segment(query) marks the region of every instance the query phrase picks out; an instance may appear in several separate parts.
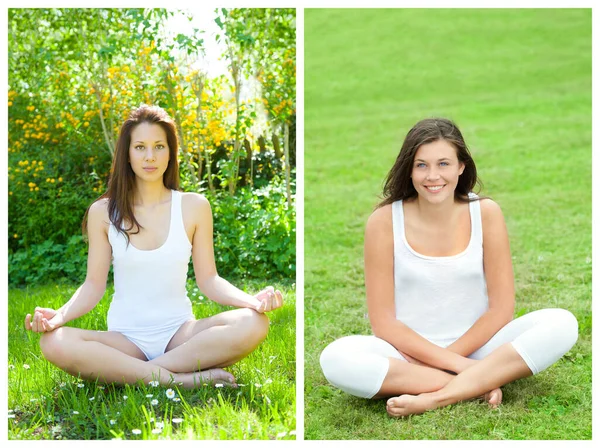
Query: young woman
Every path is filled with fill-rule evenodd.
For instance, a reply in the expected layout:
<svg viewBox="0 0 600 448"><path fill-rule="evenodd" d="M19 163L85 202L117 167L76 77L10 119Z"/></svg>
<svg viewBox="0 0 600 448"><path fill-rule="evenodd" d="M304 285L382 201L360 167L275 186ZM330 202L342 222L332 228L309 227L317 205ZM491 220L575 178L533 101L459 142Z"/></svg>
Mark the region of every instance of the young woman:
<svg viewBox="0 0 600 448"><path fill-rule="evenodd" d="M578 322L570 312L560 309L546 309L533 312L513 320L515 298L513 273L507 231L500 207L490 199L480 198L471 191L478 181L475 166L460 131L453 122L445 119L427 119L419 122L408 133L398 157L387 178L383 200L367 222L365 237L365 272L368 313L374 336L347 336L331 343L321 354L320 363L327 380L335 386L355 396L367 398L393 397L387 400L387 412L392 416L408 416L483 395L492 407L499 405L502 397L500 387L512 381L541 372L562 357L578 340Z"/></svg>
<svg viewBox="0 0 600 448"><path fill-rule="evenodd" d="M25 329L41 333L40 344L43 355L53 364L73 375L109 383L132 384L140 380L169 384L175 382L189 388L209 382L235 385L235 378L223 369L248 355L266 338L269 322L264 313L283 306L282 293L269 287L254 296L244 293L219 276L215 266L212 237L213 227L210 204L201 194L179 192L178 143L175 124L159 106L142 106L131 113L121 129L114 157L108 191L89 207L84 217L83 228L89 239L87 274L85 281L68 302L59 309L36 308L33 317L29 314L25 318ZM107 317L109 331L93 331L63 326L68 322L89 312L104 296L111 260L114 267L114 294ZM190 255L192 259L197 285L208 298L219 303L239 308L196 321L185 287Z"/></svg>

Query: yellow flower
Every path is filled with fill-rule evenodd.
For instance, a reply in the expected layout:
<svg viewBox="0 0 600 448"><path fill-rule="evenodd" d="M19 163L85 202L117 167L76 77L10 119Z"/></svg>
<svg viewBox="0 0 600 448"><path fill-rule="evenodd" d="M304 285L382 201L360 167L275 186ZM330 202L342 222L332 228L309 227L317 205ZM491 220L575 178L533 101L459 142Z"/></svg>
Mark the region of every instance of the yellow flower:
<svg viewBox="0 0 600 448"><path fill-rule="evenodd" d="M36 186L35 191L39 191L39 187L37 187Z"/></svg>
<svg viewBox="0 0 600 448"><path fill-rule="evenodd" d="M83 123L84 127L88 127L89 125L89 124L87 121Z"/></svg>
<svg viewBox="0 0 600 448"><path fill-rule="evenodd" d="M63 180L62 177L59 177L58 180L60 182L64 181Z"/></svg>
<svg viewBox="0 0 600 448"><path fill-rule="evenodd" d="M13 105L12 101L9 101L8 104L9 107Z"/></svg>
<svg viewBox="0 0 600 448"><path fill-rule="evenodd" d="M55 179L50 179L50 183L55 183Z"/></svg>
<svg viewBox="0 0 600 448"><path fill-rule="evenodd" d="M13 236L15 239L18 238L18 234L15 233Z"/></svg>

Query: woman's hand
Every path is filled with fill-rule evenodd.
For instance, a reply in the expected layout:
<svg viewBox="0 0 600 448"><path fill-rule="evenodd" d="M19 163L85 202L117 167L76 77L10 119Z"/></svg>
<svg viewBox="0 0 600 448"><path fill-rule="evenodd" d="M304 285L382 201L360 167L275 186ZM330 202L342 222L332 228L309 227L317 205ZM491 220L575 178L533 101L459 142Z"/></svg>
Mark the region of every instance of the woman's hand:
<svg viewBox="0 0 600 448"><path fill-rule="evenodd" d="M62 313L53 309L36 307L32 320L31 314L27 314L25 320L25 329L40 333L49 332L63 325L64 321Z"/></svg>
<svg viewBox="0 0 600 448"><path fill-rule="evenodd" d="M272 286L269 286L258 293L254 297L260 301L259 305L255 308L257 312L262 313L274 310L283 306L283 300L282 293L278 290L275 291Z"/></svg>

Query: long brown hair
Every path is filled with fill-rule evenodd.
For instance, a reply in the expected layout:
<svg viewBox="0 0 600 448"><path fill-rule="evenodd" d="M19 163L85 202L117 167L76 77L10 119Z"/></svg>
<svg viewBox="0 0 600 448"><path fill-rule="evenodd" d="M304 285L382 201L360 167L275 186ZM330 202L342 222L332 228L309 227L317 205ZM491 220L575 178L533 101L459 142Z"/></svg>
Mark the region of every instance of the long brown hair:
<svg viewBox="0 0 600 448"><path fill-rule="evenodd" d="M94 202L98 201L104 198L108 198L108 212L110 221L118 231L124 234L129 245L129 237L127 233L135 227L138 229L132 234L138 234L142 227L136 219L133 212L133 207L135 180L135 175L129 163L129 152L132 130L142 123L158 124L166 133L169 150L169 162L163 177L163 183L165 187L174 190L179 190L178 142L176 126L165 110L158 106L143 105L131 112L128 118L121 127L112 164L107 191ZM87 218L89 211L89 206L85 213L82 224L83 237L87 236ZM131 225L127 228L123 227L125 220Z"/></svg>
<svg viewBox="0 0 600 448"><path fill-rule="evenodd" d="M412 168L416 152L422 145L443 139L455 147L458 160L463 163L465 167L463 172L460 176L455 191L455 199L460 202L467 202L483 198L470 199L468 195L477 184L481 190L482 184L477 175L476 167L461 132L453 121L443 118L428 118L420 121L413 126L406 136L400 151L393 166L388 174L383 188L382 201L378 204L378 208L396 201L417 198L417 192L411 180Z"/></svg>

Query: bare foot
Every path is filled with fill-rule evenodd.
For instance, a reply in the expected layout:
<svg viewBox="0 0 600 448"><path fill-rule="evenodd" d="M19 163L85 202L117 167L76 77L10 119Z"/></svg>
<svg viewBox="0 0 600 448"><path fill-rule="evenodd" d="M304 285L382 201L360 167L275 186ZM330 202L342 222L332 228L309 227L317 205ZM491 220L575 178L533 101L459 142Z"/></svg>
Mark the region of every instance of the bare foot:
<svg viewBox="0 0 600 448"><path fill-rule="evenodd" d="M190 373L180 374L176 381L182 384L184 388L189 389L200 387L204 385L208 385L233 387L237 387L235 378L231 373L219 368Z"/></svg>
<svg viewBox="0 0 600 448"><path fill-rule="evenodd" d="M487 401L490 407L490 408L495 409L501 404L502 400L502 392L500 388L497 388L485 394L483 398Z"/></svg>
<svg viewBox="0 0 600 448"><path fill-rule="evenodd" d="M431 410L437 408L437 404L430 394L425 393L418 395L411 395L405 394L398 397L394 397L389 399L386 404L386 409L389 415L395 417L402 417L415 414L420 414L428 410Z"/></svg>

